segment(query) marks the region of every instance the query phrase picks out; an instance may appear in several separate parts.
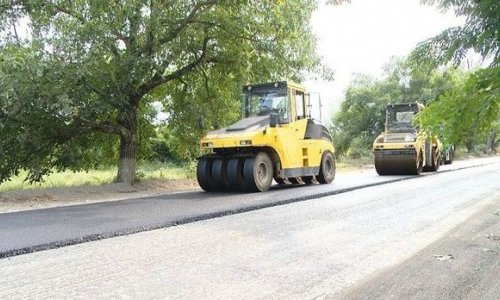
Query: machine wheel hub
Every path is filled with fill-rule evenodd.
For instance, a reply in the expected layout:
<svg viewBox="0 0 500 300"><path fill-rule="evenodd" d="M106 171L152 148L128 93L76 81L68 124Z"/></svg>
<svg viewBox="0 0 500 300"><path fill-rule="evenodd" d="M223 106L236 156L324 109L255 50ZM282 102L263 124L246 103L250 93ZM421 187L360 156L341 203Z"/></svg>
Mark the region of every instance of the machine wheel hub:
<svg viewBox="0 0 500 300"><path fill-rule="evenodd" d="M269 173L268 170L267 165L263 162L261 162L258 166L258 171L257 169L258 175L258 180L261 182L265 182L267 178Z"/></svg>

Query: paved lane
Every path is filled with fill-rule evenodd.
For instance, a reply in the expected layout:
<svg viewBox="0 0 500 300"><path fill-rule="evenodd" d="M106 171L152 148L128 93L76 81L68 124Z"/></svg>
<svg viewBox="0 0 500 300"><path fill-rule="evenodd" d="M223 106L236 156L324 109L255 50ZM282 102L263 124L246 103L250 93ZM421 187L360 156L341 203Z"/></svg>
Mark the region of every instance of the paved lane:
<svg viewBox="0 0 500 300"><path fill-rule="evenodd" d="M500 198L479 211L466 221L445 234L444 236L410 258L392 267L384 269L371 275L367 279L363 280L342 292L337 299L378 300L387 300L454 299L500 299L500 243L497 239L500 235Z"/></svg>
<svg viewBox="0 0 500 300"><path fill-rule="evenodd" d="M319 185L284 188L275 187L267 193L245 194L223 193L214 194L198 191L168 195L100 203L0 214L0 258L95 240L187 223L194 221L254 210L348 191L352 189L413 178L408 176L378 176L373 169L358 173L339 174L332 185ZM500 158L477 160L459 163L441 169L443 171L485 164L500 163Z"/></svg>
<svg viewBox="0 0 500 300"><path fill-rule="evenodd" d="M58 298L93 297L186 298L294 298L335 297L339 291L367 277L375 271L403 261L434 241L487 205L500 204L500 169L498 163L486 166L437 174L321 198L167 228L18 256L0 260L0 298L10 298L16 296L23 298Z"/></svg>

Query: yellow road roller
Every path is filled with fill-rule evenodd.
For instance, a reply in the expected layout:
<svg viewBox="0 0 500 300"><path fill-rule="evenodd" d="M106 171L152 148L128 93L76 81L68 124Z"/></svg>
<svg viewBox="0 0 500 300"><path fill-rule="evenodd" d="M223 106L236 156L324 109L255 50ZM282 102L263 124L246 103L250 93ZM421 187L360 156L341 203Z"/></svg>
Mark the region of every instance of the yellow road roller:
<svg viewBox="0 0 500 300"><path fill-rule="evenodd" d="M198 158L197 167L197 179L201 188L208 192L226 191L263 192L269 189L274 179L280 185L301 183L310 184L314 183L329 184L334 180L335 172L334 146L329 131L311 116L312 109L311 98L302 85L286 81L250 85L243 87L242 119L228 127L209 132L200 142L202 150L208 153Z"/></svg>
<svg viewBox="0 0 500 300"><path fill-rule="evenodd" d="M443 146L437 136L431 134L429 135L417 125L414 124L415 115L425 107L419 103L407 103L403 104L391 104L386 107L386 117L385 130L375 140L373 145L375 169L379 175L418 175L423 171L437 171L441 163Z"/></svg>

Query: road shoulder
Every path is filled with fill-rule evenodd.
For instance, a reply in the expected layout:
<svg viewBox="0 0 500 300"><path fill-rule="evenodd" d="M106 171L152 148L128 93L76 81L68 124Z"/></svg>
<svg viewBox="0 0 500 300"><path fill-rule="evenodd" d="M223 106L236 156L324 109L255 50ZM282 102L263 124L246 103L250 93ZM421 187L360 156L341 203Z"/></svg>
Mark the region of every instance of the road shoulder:
<svg viewBox="0 0 500 300"><path fill-rule="evenodd" d="M409 259L395 266L379 271L363 281L335 296L336 299L461 299L500 299L500 235L500 197L493 204L489 205L460 225L451 230L439 240L428 246Z"/></svg>
<svg viewBox="0 0 500 300"><path fill-rule="evenodd" d="M157 179L153 180L147 180L131 185L123 183L113 183L96 186L80 186L60 187L14 191L0 193L0 213L4 213L56 207L114 201L163 195L168 195L180 192L193 191L199 190L196 180L190 179L163 180Z"/></svg>

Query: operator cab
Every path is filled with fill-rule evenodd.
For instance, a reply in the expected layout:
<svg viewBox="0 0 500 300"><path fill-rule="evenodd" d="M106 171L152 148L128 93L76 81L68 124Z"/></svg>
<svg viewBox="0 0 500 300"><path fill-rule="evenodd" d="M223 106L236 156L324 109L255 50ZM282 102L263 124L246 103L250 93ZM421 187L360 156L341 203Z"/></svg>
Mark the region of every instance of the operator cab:
<svg viewBox="0 0 500 300"><path fill-rule="evenodd" d="M420 104L416 103L410 103L406 104L391 104L387 106L386 111L386 126L387 132L400 133L413 133L417 131L417 129L413 123L414 118L416 114L420 111Z"/></svg>
<svg viewBox="0 0 500 300"><path fill-rule="evenodd" d="M305 88L297 84L283 81L279 82L251 85L245 86L243 89L244 96L243 107L243 118L262 116L269 116L273 114L277 115L277 124L288 124L293 121L311 117L308 113L310 106L306 100Z"/></svg>

